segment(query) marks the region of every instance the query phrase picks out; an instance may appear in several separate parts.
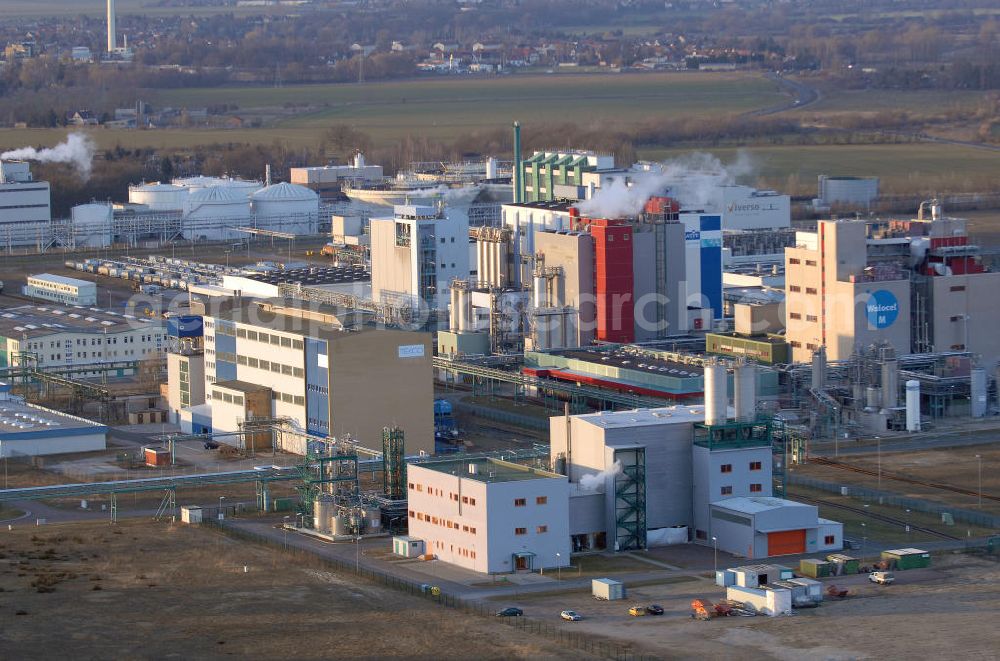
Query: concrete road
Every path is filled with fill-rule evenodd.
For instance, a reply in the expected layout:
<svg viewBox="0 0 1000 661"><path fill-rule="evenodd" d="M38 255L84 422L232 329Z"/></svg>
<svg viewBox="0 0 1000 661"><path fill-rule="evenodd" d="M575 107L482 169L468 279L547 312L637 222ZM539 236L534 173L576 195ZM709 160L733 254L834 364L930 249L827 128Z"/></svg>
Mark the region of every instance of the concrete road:
<svg viewBox="0 0 1000 661"><path fill-rule="evenodd" d="M820 91L800 81L787 78L776 73L770 72L764 76L775 82L787 92L791 94L792 98L780 104L773 106L744 113L745 116L756 117L770 116L791 110L797 110L815 103L821 98Z"/></svg>

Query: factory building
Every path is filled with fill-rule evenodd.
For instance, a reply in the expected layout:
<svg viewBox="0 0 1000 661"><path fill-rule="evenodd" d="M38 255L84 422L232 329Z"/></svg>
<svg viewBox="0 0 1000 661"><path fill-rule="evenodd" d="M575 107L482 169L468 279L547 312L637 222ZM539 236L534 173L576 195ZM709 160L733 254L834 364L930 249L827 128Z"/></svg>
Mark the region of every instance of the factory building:
<svg viewBox="0 0 1000 661"><path fill-rule="evenodd" d="M243 396L244 413L234 411L237 385L247 392L245 384L268 388L270 400L269 417L288 421L294 428L319 436L351 436L362 444L376 445L386 424L396 425L405 432L407 455L434 452L432 354L430 335L356 324L359 319L353 312L320 305L306 309L282 302L252 301L240 298L205 310L203 305L193 304L192 311L204 313L204 404L180 410L179 415L184 430L227 430L249 414L247 396ZM215 390L222 396L222 408L216 409ZM232 386L225 390L215 387L225 382ZM261 417L256 407L249 412Z"/></svg>
<svg viewBox="0 0 1000 661"><path fill-rule="evenodd" d="M44 273L35 275L28 275L26 284L23 288L23 295L27 297L66 305L83 306L93 306L97 304L97 288L95 282Z"/></svg>
<svg viewBox="0 0 1000 661"><path fill-rule="evenodd" d="M864 209L870 209L871 205L879 196L879 179L875 177L839 176L820 175L818 179L818 194L814 202L815 207L828 209L834 205Z"/></svg>
<svg viewBox="0 0 1000 661"><path fill-rule="evenodd" d="M436 207L408 205L395 206L393 217L371 219L370 225L371 243L372 296L375 301L386 303L405 303L428 311L447 311L450 299L449 287L453 280L468 280L470 273L470 252L468 219L464 216L448 216Z"/></svg>
<svg viewBox="0 0 1000 661"><path fill-rule="evenodd" d="M491 458L474 458L410 463L407 468L408 537L423 541L426 553L434 555L440 560L481 573L509 573L521 570L537 570L570 565L570 543L568 501L569 487L566 476Z"/></svg>
<svg viewBox="0 0 1000 661"><path fill-rule="evenodd" d="M0 246L9 248L16 245L36 244L44 238L43 232L51 222L51 195L49 182L34 181L28 162L18 161L1 161L0 166Z"/></svg>
<svg viewBox="0 0 1000 661"><path fill-rule="evenodd" d="M107 426L78 417L28 403L11 393L9 384L1 383L0 388L0 458L9 458L98 451L106 449Z"/></svg>
<svg viewBox="0 0 1000 661"><path fill-rule="evenodd" d="M775 477L772 466L783 464L784 456L775 452L770 419L756 414L756 369L748 364L737 364L733 371L733 408L728 407L726 366L712 362L706 365L705 406L681 406L550 418L551 458L558 472L564 472L570 480L570 530L575 551L602 547L617 550L639 549L666 543L678 537L751 558L842 548L842 525L819 518L815 508L774 497Z"/></svg>
<svg viewBox="0 0 1000 661"><path fill-rule="evenodd" d="M319 193L337 192L341 191L341 183L345 181L354 182L379 182L383 180L384 175L382 166L366 164L363 153L358 152L350 164L302 167L294 167L290 169L290 183L306 187Z"/></svg>
<svg viewBox="0 0 1000 661"><path fill-rule="evenodd" d="M202 406L205 402L205 367L203 321L201 316L195 315L173 316L167 320L167 343L166 347L167 367L167 403L171 423L180 425L180 413L182 409Z"/></svg>
<svg viewBox="0 0 1000 661"><path fill-rule="evenodd" d="M0 310L0 367L23 366L46 368L69 366L75 367L113 363L132 363L143 360L159 358L164 347L165 332L161 322L87 307L51 305L28 305ZM133 371L135 366L122 365L118 375L122 376Z"/></svg>
<svg viewBox="0 0 1000 661"><path fill-rule="evenodd" d="M917 219L879 223L860 221L820 221L816 233L798 232L798 247L786 249L786 333L795 362L809 361L819 346L824 346L829 361L847 360L860 347L888 342L899 354L915 353L970 352L979 355L983 366L992 368L1000 357L1000 337L994 332L1000 322L1000 308L982 305L1000 286L1000 273L988 270L982 259L980 247L970 243L965 220L944 217L936 202L922 208Z"/></svg>
<svg viewBox="0 0 1000 661"><path fill-rule="evenodd" d="M786 333L794 362L808 361L820 346L825 346L829 360L847 359L859 345L887 342L905 351L910 347L910 275L898 264L888 261L869 261L867 227L864 221L819 221L817 232L798 232L799 247L786 249Z"/></svg>
<svg viewBox="0 0 1000 661"><path fill-rule="evenodd" d="M614 158L610 155L603 155L588 151L538 151L520 162L520 172L516 182L515 201L527 203L549 201L567 197L562 189L575 190L577 186L582 186L584 173L615 169Z"/></svg>

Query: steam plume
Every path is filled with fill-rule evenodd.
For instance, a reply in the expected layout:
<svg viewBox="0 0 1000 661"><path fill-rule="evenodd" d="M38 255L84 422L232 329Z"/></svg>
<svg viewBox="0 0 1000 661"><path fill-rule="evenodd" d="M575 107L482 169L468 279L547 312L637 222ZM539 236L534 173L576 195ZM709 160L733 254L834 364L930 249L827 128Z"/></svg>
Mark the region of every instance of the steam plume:
<svg viewBox="0 0 1000 661"><path fill-rule="evenodd" d="M604 486L607 478L616 476L622 472L622 465L620 461L615 461L613 465L609 468L596 474L589 474L582 477L579 482L580 489L584 491L596 491Z"/></svg>
<svg viewBox="0 0 1000 661"><path fill-rule="evenodd" d="M704 208L712 202L717 186L735 184L737 179L752 172L752 164L745 152L739 152L735 161L726 165L711 154L695 153L676 159L649 165L647 170L635 170L631 177L632 183L628 184L622 179L616 179L609 185L600 189L593 198L577 205L582 215L598 218L616 218L638 214L650 196L667 194L678 200L683 208Z"/></svg>
<svg viewBox="0 0 1000 661"><path fill-rule="evenodd" d="M81 133L74 133L69 135L65 141L50 148L37 149L33 147L25 147L4 152L0 156L0 160L28 160L46 163L66 163L72 165L82 179L86 180L90 177L92 170L92 163L95 150L95 145L89 136Z"/></svg>

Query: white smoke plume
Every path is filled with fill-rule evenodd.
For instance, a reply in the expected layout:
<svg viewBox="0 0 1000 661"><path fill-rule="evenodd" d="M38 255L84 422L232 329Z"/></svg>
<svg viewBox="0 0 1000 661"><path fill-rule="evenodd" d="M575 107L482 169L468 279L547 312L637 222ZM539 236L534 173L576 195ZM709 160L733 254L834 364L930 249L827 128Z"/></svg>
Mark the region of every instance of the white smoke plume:
<svg viewBox="0 0 1000 661"><path fill-rule="evenodd" d="M25 147L4 152L0 156L0 160L27 160L48 163L66 163L71 165L82 179L89 179L92 169L95 146L90 137L82 133L74 133L69 135L65 141L50 148L37 149L33 147Z"/></svg>
<svg viewBox="0 0 1000 661"><path fill-rule="evenodd" d="M613 465L609 468L596 474L589 474L582 477L579 482L580 489L584 491L595 491L604 487L607 478L613 478L622 472L622 465L620 461L615 461Z"/></svg>
<svg viewBox="0 0 1000 661"><path fill-rule="evenodd" d="M733 162L726 164L713 155L705 153L693 153L683 157L649 165L648 169L632 171L629 176L631 183L626 185L624 178L616 179L609 185L600 189L593 198L577 205L582 215L594 218L616 218L635 215L641 212L647 200L653 195L668 195L678 200L682 208L703 209L713 201L718 186L735 184L738 178L748 175L754 170L751 160L742 150Z"/></svg>

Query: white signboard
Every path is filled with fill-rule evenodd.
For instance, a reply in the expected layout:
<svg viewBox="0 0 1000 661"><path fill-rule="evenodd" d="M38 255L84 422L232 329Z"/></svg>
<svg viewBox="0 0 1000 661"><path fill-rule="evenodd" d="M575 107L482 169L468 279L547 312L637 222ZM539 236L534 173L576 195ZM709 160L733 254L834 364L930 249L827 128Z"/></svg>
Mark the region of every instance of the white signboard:
<svg viewBox="0 0 1000 661"><path fill-rule="evenodd" d="M424 357L424 344L417 344L415 345L400 345L398 348L398 358L405 358Z"/></svg>

